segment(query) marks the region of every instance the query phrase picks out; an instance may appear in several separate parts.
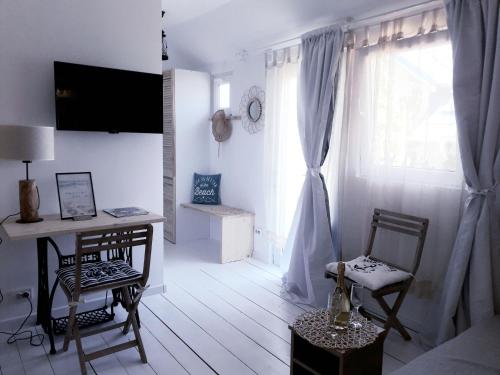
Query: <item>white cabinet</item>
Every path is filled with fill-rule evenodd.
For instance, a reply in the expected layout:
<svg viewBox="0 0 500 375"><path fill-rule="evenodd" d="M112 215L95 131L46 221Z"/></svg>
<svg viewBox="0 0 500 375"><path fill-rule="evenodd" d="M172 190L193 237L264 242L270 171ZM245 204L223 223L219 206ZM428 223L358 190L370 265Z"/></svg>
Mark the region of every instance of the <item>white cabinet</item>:
<svg viewBox="0 0 500 375"><path fill-rule="evenodd" d="M209 215L211 219L214 219L216 222L211 221L210 225L214 235L219 242L219 263L238 261L251 256L254 244L254 214L244 210L223 205L209 205L186 203L181 205L182 207Z"/></svg>

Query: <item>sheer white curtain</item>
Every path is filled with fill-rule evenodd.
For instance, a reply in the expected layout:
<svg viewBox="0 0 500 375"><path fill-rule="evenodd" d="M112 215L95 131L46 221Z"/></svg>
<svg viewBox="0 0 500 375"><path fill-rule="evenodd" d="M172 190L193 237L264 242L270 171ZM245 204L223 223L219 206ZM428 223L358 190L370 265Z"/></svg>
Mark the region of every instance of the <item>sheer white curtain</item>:
<svg viewBox="0 0 500 375"><path fill-rule="evenodd" d="M266 116L264 158L266 216L266 229L264 235L267 243L268 251L274 264L279 265L284 247L291 225L304 179L306 168L302 154L297 122L297 95L299 46L271 52L266 56Z"/></svg>
<svg viewBox="0 0 500 375"><path fill-rule="evenodd" d="M374 207L430 218L428 235L416 281L399 314L404 324L417 330L424 330L428 311L440 289L457 230L462 202L463 178L459 155L452 92L452 62L451 47L446 30L435 33L406 39L388 41L364 48L357 48L348 52L348 79L345 87L346 103L344 113L337 126L343 128L337 138L343 144L335 148L345 155L345 160L334 154L330 154L329 184L331 191L338 191L337 200L332 196L332 213L338 212L339 218L332 224L340 229L343 259L348 260L360 255L366 245ZM383 259L410 266L416 245L404 236L395 238L382 236L374 248ZM376 309L376 304L367 299L367 308Z"/></svg>

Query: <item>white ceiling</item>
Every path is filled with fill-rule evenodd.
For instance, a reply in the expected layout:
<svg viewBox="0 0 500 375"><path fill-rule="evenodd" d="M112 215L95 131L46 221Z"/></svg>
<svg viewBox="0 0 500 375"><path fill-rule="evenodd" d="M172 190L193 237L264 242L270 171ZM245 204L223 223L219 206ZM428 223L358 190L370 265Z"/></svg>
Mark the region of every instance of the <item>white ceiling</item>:
<svg viewBox="0 0 500 375"><path fill-rule="evenodd" d="M238 52L244 49L252 53L259 50L263 50L275 43L297 37L304 32L320 27L329 25L347 17L360 18L402 8L411 4L421 3L425 0L162 0L166 15L165 24L170 53L173 60L188 61L190 66L199 68L219 62L234 60Z"/></svg>
<svg viewBox="0 0 500 375"><path fill-rule="evenodd" d="M162 9L166 11L165 19L167 24L171 27L190 20L209 12L233 0L162 0Z"/></svg>

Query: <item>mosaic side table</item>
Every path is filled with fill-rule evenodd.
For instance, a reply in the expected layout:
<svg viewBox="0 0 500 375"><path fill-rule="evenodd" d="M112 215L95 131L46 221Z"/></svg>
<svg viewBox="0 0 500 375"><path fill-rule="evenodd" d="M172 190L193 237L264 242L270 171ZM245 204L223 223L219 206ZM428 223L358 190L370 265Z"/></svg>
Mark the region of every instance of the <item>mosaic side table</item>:
<svg viewBox="0 0 500 375"><path fill-rule="evenodd" d="M319 342L315 339L325 332L327 323L322 321L327 313L323 310L319 310L314 312L305 314L297 319L293 326L289 326L291 333L291 353L290 374L297 375L304 375L308 374L321 375L382 375L383 351L383 345L386 335L386 331L382 328L371 326L374 333L372 342L361 347L340 349L332 346L331 340L325 340L325 342ZM312 327L312 332L317 332L318 335L304 334L304 329L296 323L302 321L308 323L308 329ZM309 336L317 336L312 338Z"/></svg>

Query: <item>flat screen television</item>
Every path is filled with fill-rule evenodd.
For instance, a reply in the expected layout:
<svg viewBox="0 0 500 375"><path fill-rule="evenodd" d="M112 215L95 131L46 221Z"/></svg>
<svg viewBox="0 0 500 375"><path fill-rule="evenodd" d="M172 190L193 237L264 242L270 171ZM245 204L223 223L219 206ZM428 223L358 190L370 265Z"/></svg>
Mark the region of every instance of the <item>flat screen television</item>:
<svg viewBox="0 0 500 375"><path fill-rule="evenodd" d="M55 61L54 66L56 122L57 130L90 131L98 131L114 133L124 132L141 133L163 133L163 124L162 75L132 71L114 69L61 62Z"/></svg>

